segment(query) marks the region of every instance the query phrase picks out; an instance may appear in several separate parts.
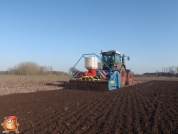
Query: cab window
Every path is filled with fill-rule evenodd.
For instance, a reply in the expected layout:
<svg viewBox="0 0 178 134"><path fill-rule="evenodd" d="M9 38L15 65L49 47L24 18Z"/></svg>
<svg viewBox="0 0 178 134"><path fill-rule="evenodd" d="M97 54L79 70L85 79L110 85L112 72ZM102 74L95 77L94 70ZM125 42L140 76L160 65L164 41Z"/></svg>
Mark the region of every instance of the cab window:
<svg viewBox="0 0 178 134"><path fill-rule="evenodd" d="M116 54L115 58L116 56L116 61L119 62L121 62L121 58L120 54Z"/></svg>
<svg viewBox="0 0 178 134"><path fill-rule="evenodd" d="M107 63L111 63L115 61L114 54L103 54L102 59L103 61Z"/></svg>

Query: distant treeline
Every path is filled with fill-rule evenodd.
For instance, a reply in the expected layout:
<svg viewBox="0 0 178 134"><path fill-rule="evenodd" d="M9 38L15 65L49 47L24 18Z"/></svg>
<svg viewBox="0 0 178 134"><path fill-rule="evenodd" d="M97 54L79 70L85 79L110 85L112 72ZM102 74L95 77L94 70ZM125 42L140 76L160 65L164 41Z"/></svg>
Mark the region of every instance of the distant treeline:
<svg viewBox="0 0 178 134"><path fill-rule="evenodd" d="M141 74L134 74L134 73L132 74L136 77L139 76L137 77L142 76L149 76L151 77L154 76L152 77L157 76L163 76L174 77L172 76L177 77L178 77L178 66L169 66L171 67L166 67L162 68L162 71L158 71L158 70L154 72L149 72Z"/></svg>
<svg viewBox="0 0 178 134"><path fill-rule="evenodd" d="M10 75L68 75L68 73L61 71L53 71L52 67L50 66L41 66L34 62L24 62L22 63L21 63L17 65L12 68L8 68L8 70L6 71L0 71L0 74L4 74L5 75L9 74Z"/></svg>
<svg viewBox="0 0 178 134"><path fill-rule="evenodd" d="M178 73L162 72L158 72L152 73L146 72L148 73L138 74L134 74L135 77L139 77L143 76L144 78L144 76L153 77L165 76L172 77L178 77Z"/></svg>

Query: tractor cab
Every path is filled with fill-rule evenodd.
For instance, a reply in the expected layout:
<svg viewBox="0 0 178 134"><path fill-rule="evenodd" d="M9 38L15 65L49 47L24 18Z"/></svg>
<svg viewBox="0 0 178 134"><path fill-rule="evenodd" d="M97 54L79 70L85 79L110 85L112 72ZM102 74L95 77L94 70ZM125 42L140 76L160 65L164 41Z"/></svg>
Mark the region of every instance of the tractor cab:
<svg viewBox="0 0 178 134"><path fill-rule="evenodd" d="M104 70L108 70L109 68L105 65L106 63L110 68L114 68L112 67L119 65L117 64L122 64L122 60L121 62L122 58L121 53L118 52L114 50L111 50L107 52L101 52L102 57L102 61L105 63L104 65L103 63L103 68Z"/></svg>
<svg viewBox="0 0 178 134"><path fill-rule="evenodd" d="M107 64L111 64L117 62L121 62L121 54L119 52L112 50L111 50L107 52L101 52L102 57L102 61L106 63Z"/></svg>

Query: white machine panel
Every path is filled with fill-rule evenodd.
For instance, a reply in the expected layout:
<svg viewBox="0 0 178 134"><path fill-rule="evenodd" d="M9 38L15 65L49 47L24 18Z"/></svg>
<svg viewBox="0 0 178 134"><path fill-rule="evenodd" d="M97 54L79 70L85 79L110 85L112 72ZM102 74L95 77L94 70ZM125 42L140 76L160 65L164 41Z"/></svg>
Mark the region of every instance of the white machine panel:
<svg viewBox="0 0 178 134"><path fill-rule="evenodd" d="M85 68L88 69L97 69L98 67L98 61L97 57L86 57L85 60Z"/></svg>

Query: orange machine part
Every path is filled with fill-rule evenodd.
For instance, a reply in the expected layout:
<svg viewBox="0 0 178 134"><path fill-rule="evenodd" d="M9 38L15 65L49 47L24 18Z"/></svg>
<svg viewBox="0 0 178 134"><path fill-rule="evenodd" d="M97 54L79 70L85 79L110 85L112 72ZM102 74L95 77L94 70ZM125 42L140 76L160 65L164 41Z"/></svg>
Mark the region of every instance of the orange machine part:
<svg viewBox="0 0 178 134"><path fill-rule="evenodd" d="M96 76L96 69L88 69L88 71L86 71L83 73L87 76Z"/></svg>

